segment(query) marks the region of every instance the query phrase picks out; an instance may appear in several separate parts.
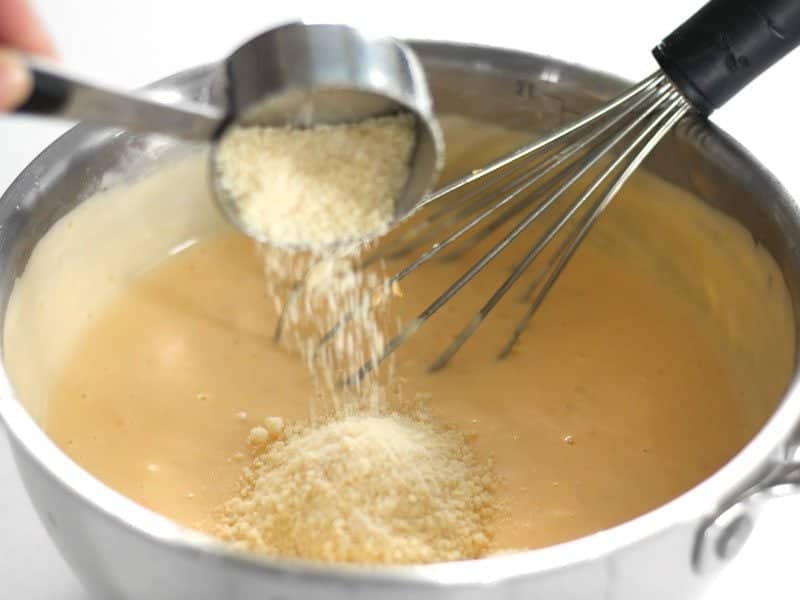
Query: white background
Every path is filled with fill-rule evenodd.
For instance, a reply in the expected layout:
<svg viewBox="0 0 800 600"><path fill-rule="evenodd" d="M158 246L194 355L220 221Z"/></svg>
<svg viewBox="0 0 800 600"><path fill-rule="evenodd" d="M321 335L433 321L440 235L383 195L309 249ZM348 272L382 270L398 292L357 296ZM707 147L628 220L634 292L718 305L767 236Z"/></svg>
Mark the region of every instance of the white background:
<svg viewBox="0 0 800 600"><path fill-rule="evenodd" d="M277 22L297 17L345 22L404 37L449 39L511 47L555 56L638 80L656 69L649 53L652 46L700 5L701 0L640 1L634 0L578 0L557 2L494 0L482 3L410 0L394 2L324 1L271 2L263 0L38 0L36 4L54 37L64 62L71 68L92 78L125 87L137 86L185 68L219 58L249 36ZM44 534L23 492L0 426L0 598L82 600L89 598ZM767 73L713 118L743 143L781 180L791 193L800 198L800 169L797 163L796 141L800 135L800 91L796 83L800 69L800 50ZM797 568L797 540L800 535L800 499L786 499L768 507L744 551L717 582L707 598L732 600L762 597L778 600L800 598L800 586L794 572ZM0 117L0 191L4 190L20 170L60 131L62 127L17 117Z"/></svg>

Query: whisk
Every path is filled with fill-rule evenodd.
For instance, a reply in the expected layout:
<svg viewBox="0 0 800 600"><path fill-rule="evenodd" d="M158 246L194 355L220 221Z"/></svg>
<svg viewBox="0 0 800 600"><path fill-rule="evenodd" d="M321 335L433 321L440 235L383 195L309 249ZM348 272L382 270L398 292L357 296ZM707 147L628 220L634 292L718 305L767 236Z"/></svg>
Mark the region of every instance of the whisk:
<svg viewBox="0 0 800 600"><path fill-rule="evenodd" d="M511 288L516 284L548 247L547 256L521 294L527 307L499 353L500 358L507 356L584 238L632 173L678 121L691 112L706 117L800 43L800 0L711 0L652 51L661 69L619 96L589 114L482 167L432 193L423 202L430 214L364 261L362 267L385 258L397 258L430 246L409 264L388 278L388 285L395 284L435 257L456 256L505 227L507 231L456 280L386 343L380 355L362 364L344 383L358 381L390 355L512 243L559 205L558 200L575 196L547 224L499 286L429 367L434 372L447 364ZM329 342L346 323L357 316L356 312L345 314L319 341L320 346Z"/></svg>

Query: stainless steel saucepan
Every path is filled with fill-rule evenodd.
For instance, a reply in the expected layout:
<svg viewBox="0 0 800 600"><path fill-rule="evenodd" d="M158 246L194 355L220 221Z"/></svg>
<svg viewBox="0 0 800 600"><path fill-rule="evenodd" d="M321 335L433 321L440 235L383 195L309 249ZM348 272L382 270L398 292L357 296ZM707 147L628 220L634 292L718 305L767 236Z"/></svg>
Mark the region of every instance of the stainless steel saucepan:
<svg viewBox="0 0 800 600"><path fill-rule="evenodd" d="M792 382L767 424L733 460L700 485L658 509L609 530L549 548L480 560L418 567L361 569L242 557L218 543L184 529L127 500L92 478L52 443L17 396L3 371L0 375L0 413L7 426L18 466L31 497L48 531L70 564L98 598L137 600L191 598L195 600L413 598L618 599L686 599L696 596L718 569L734 555L748 534L759 508L772 497L800 491L800 392ZM428 42L412 44L424 62L438 112L459 113L519 129L548 129L624 89L625 81L551 59L498 49ZM12 286L25 267L34 246L54 222L103 186L108 174L121 171L132 177L155 166L166 154L187 151L176 141L78 126L42 153L9 188L0 205L0 320L2 327ZM721 131L702 121L683 122L646 165L667 179L695 193L744 224L778 261L790 290L796 315L800 304L800 207L751 156ZM180 73L153 86L153 90L176 99L222 103L224 71L214 65Z"/></svg>

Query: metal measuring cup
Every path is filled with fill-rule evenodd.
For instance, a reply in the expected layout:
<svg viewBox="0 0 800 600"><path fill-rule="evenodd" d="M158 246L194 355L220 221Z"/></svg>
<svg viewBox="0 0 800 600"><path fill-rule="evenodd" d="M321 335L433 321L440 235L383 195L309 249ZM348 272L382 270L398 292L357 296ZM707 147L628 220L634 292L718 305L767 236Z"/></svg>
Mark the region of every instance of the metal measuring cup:
<svg viewBox="0 0 800 600"><path fill-rule="evenodd" d="M79 80L59 68L28 58L27 62L34 84L30 98L15 112L111 125L142 133L162 133L189 140L211 142L211 186L217 205L232 224L248 235L264 242L241 218L236 203L218 183L215 169L216 143L231 124L308 127L319 124L348 123L400 112L410 113L415 119L415 144L410 162L409 177L394 205L394 222L402 220L418 206L437 176L443 155L443 144L423 69L415 54L404 44L391 38L370 35L345 25L291 23L266 31L241 46L223 61L227 106L225 110L201 104L167 104L138 93L120 92Z"/></svg>

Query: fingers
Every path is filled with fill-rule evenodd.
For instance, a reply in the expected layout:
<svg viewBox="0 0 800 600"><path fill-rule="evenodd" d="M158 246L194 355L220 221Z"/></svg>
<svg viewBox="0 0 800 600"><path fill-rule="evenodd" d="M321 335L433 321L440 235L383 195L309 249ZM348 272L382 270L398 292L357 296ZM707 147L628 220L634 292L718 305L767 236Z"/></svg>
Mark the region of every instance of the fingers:
<svg viewBox="0 0 800 600"><path fill-rule="evenodd" d="M32 80L28 70L17 57L13 50L51 57L55 56L54 48L48 35L26 0L0 0L0 112L12 110L22 104L32 91Z"/></svg>
<svg viewBox="0 0 800 600"><path fill-rule="evenodd" d="M32 80L29 72L12 51L0 49L0 112L12 110L24 102L30 94L32 87Z"/></svg>
<svg viewBox="0 0 800 600"><path fill-rule="evenodd" d="M55 55L54 47L48 35L27 0L0 0L0 46L12 47L22 51L51 57Z"/></svg>

